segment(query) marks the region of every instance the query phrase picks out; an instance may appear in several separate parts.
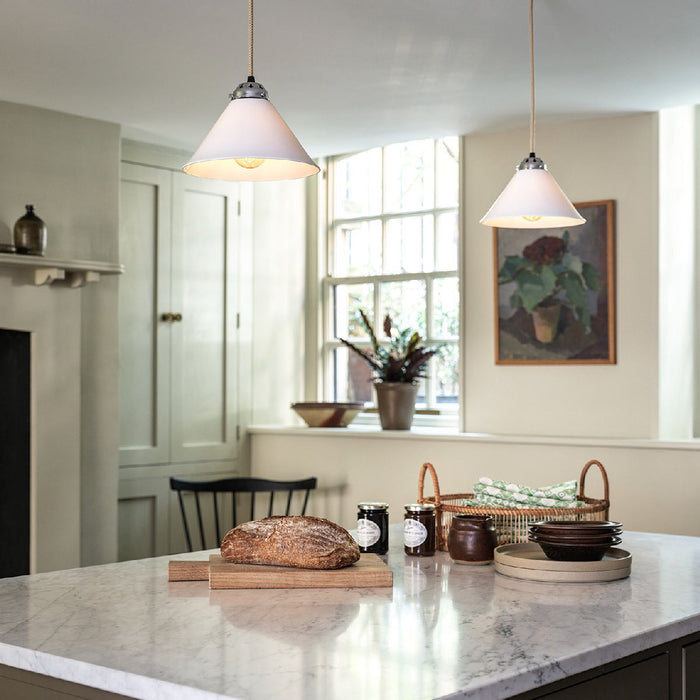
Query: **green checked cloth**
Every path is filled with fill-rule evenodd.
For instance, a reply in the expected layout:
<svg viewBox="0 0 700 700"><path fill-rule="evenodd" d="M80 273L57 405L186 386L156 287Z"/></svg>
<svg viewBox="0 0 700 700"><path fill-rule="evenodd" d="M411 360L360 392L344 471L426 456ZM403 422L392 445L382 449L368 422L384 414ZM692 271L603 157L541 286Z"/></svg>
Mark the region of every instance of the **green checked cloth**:
<svg viewBox="0 0 700 700"><path fill-rule="evenodd" d="M540 488L534 488L492 479L483 476L474 486L474 498L464 505L479 505L500 508L571 508L584 506L585 502L577 500L576 496L577 482L573 480Z"/></svg>

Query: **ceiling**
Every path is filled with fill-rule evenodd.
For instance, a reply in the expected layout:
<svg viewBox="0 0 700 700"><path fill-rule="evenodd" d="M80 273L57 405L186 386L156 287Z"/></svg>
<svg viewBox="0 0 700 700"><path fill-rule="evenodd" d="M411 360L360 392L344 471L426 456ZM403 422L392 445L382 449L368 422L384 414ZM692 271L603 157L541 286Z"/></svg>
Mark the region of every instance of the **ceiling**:
<svg viewBox="0 0 700 700"><path fill-rule="evenodd" d="M316 157L409 139L527 126L529 101L528 1L518 0L257 0L255 7L255 78L269 90L270 98L310 154ZM126 137L188 149L196 147L226 105L229 92L247 76L247 0L0 0L0 99L120 123ZM535 1L535 50L537 85L537 114L540 121L630 113L700 103L700 1L691 0L539 0Z"/></svg>

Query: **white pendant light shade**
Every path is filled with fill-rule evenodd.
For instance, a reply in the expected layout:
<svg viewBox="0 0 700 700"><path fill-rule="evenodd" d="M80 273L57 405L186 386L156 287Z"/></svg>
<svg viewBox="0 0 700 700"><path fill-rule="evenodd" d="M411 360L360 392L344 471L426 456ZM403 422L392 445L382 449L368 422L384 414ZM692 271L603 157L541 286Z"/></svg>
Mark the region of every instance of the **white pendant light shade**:
<svg viewBox="0 0 700 700"><path fill-rule="evenodd" d="M483 225L502 228L547 228L581 225L586 221L576 210L550 173L544 168L530 169L518 169L508 184L486 214L479 222Z"/></svg>
<svg viewBox="0 0 700 700"><path fill-rule="evenodd" d="M319 168L308 155L278 112L268 99L261 97L233 98L190 160L183 168L186 173L199 177L223 180L267 181L302 178L318 173Z"/></svg>
<svg viewBox="0 0 700 700"><path fill-rule="evenodd" d="M184 172L194 176L218 180L239 181L271 181L304 178L318 173L321 169L313 162L268 98L266 89L255 80L253 72L253 0L249 0L248 45L248 80L238 85L230 97L230 102L192 157L183 167Z"/></svg>
<svg viewBox="0 0 700 700"><path fill-rule="evenodd" d="M535 155L535 114L534 29L533 0L529 1L530 75L530 153L519 165L515 174L500 195L480 221L481 224L492 227L530 229L576 226L585 223L585 219L579 214L546 168L545 163Z"/></svg>

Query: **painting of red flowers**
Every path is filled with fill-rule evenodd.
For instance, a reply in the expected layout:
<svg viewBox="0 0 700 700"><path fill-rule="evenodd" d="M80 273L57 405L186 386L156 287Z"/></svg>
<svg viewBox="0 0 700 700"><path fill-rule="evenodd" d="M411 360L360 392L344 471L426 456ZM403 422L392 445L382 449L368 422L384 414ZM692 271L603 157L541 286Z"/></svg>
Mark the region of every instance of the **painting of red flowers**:
<svg viewBox="0 0 700 700"><path fill-rule="evenodd" d="M615 364L614 200L574 204L586 221L582 226L550 229L494 229L495 295L496 318L495 341L496 364Z"/></svg>

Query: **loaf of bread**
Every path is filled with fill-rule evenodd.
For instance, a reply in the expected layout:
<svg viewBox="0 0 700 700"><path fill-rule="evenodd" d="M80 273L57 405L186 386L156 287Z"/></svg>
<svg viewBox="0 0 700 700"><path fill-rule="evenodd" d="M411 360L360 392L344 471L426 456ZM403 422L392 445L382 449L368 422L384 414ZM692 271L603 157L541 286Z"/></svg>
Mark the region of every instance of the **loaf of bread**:
<svg viewBox="0 0 700 700"><path fill-rule="evenodd" d="M360 559L359 547L347 530L328 520L311 516L276 516L241 524L227 533L221 544L221 557L232 562L284 566L311 569L339 569L350 565Z"/></svg>

